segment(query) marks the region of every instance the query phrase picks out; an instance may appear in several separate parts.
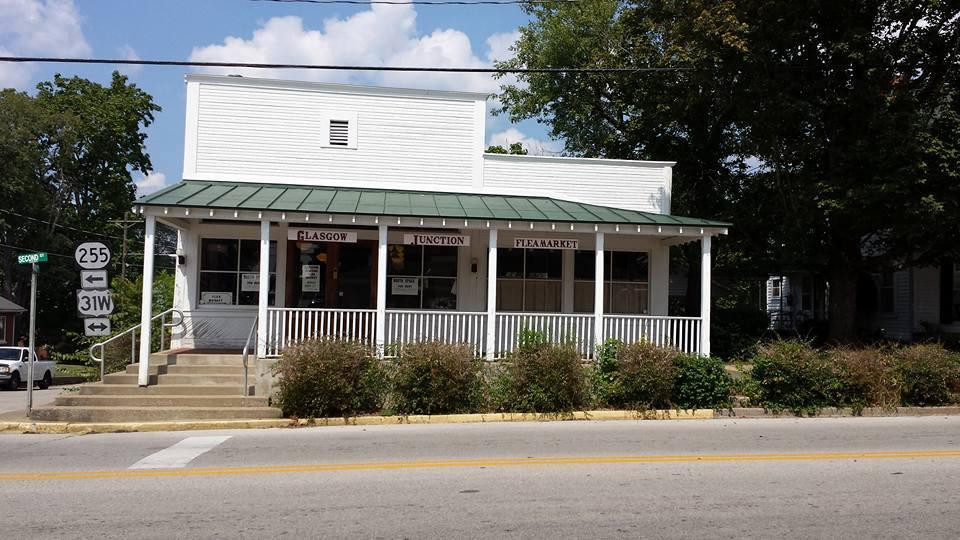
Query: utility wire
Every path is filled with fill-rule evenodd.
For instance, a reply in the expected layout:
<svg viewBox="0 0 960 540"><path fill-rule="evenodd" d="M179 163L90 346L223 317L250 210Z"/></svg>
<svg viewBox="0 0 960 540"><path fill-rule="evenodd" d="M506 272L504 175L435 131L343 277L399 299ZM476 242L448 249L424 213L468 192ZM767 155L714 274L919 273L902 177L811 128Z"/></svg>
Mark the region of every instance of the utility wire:
<svg viewBox="0 0 960 540"><path fill-rule="evenodd" d="M41 250L33 249L29 249L17 246L9 245L0 243L0 247L2 247L26 253L36 253L41 252ZM57 253L47 251L43 251L49 255L61 257L66 258L73 260L75 258L69 255Z"/></svg>
<svg viewBox="0 0 960 540"><path fill-rule="evenodd" d="M104 234L96 232L61 224L53 224L55 227L62 228L94 235L117 240L119 237ZM40 219L24 215L5 209L0 209L1 212L24 219L46 224L51 224L50 221Z"/></svg>
<svg viewBox="0 0 960 540"><path fill-rule="evenodd" d="M26 63L107 64L156 66L219 67L236 68L283 69L299 69L345 71L408 72L477 73L618 73L691 71L695 68L683 67L620 67L616 68L586 67L505 68L437 67L391 66L295 64L227 62L160 60L87 58L53 57L30 57L0 56L0 62Z"/></svg>
<svg viewBox="0 0 960 540"><path fill-rule="evenodd" d="M322 5L333 4L341 4L364 5L374 4L395 5L455 5L460 6L483 5L513 5L559 3L577 3L581 0L478 0L474 1L464 0L350 0L250 0L256 2L318 4Z"/></svg>

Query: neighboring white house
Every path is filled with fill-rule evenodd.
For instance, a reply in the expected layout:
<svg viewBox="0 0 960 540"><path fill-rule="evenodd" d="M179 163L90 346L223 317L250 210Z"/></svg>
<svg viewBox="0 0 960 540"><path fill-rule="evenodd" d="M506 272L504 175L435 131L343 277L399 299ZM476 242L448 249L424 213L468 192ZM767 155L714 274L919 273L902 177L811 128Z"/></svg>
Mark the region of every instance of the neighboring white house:
<svg viewBox="0 0 960 540"><path fill-rule="evenodd" d="M631 341L643 338L709 355L710 238L727 232L728 223L670 215L672 162L658 162L484 154L486 94L383 88L231 77L188 75L183 182L137 200L137 211L146 216L144 303L150 300L154 227L158 221L179 230L174 307L185 314L186 327L175 336L174 346L202 348L243 346L254 323L258 355L276 355L288 344L311 336L334 335L364 339L382 351L412 340L438 339L468 343L489 359L510 352L521 327L541 328L554 338L574 339L587 357L600 339L615 338ZM669 246L692 241L702 242L704 298L700 317L668 317Z"/></svg>
<svg viewBox="0 0 960 540"><path fill-rule="evenodd" d="M947 261L940 265L874 273L857 289L861 296L858 300L861 314L859 329L867 335L879 335L901 341L911 341L917 334L934 332L945 333L960 333L960 265ZM771 276L767 281L767 310L771 317L771 327L778 329L796 329L799 323L806 320L826 320L826 303L819 300L828 294L827 284L813 278L809 273L791 272L780 276Z"/></svg>

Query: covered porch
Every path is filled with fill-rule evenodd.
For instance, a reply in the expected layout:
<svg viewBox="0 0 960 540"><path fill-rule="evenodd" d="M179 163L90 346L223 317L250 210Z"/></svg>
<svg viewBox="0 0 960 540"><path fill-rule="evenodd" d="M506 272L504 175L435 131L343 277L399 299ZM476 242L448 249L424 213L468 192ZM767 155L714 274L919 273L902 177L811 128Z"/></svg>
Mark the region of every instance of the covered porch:
<svg viewBox="0 0 960 540"><path fill-rule="evenodd" d="M726 223L626 210L539 197L455 194L238 183L186 181L139 200L138 209L146 218L144 302L150 301L155 224L160 222L178 229L175 307L185 314L185 324L172 345L191 347L240 347L253 335L258 357L276 356L293 344L312 337L333 336L362 340L389 356L405 343L432 339L469 344L477 354L493 361L513 351L522 330L541 331L549 340L573 342L585 358L591 357L596 346L609 338L629 342L645 340L697 354L709 355L711 237L726 233ZM702 248L702 296L700 317L670 317L668 308L669 246L699 240Z"/></svg>

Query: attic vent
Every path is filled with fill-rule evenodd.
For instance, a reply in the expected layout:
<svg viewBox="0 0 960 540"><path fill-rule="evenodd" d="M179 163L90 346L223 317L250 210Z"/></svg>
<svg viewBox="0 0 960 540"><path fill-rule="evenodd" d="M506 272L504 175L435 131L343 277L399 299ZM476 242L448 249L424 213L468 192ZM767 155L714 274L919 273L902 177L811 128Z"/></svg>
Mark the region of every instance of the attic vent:
<svg viewBox="0 0 960 540"><path fill-rule="evenodd" d="M349 121L345 120L335 120L331 119L329 123L329 144L332 146L349 146Z"/></svg>

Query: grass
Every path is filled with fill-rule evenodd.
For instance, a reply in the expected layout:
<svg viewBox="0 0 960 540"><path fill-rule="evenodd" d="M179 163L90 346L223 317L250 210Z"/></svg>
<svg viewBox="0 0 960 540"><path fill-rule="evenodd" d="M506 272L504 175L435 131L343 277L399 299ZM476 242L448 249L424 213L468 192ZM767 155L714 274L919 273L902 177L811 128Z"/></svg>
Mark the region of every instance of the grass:
<svg viewBox="0 0 960 540"><path fill-rule="evenodd" d="M57 363L55 376L62 377L83 377L87 378L100 375L96 367L80 365L64 364Z"/></svg>

